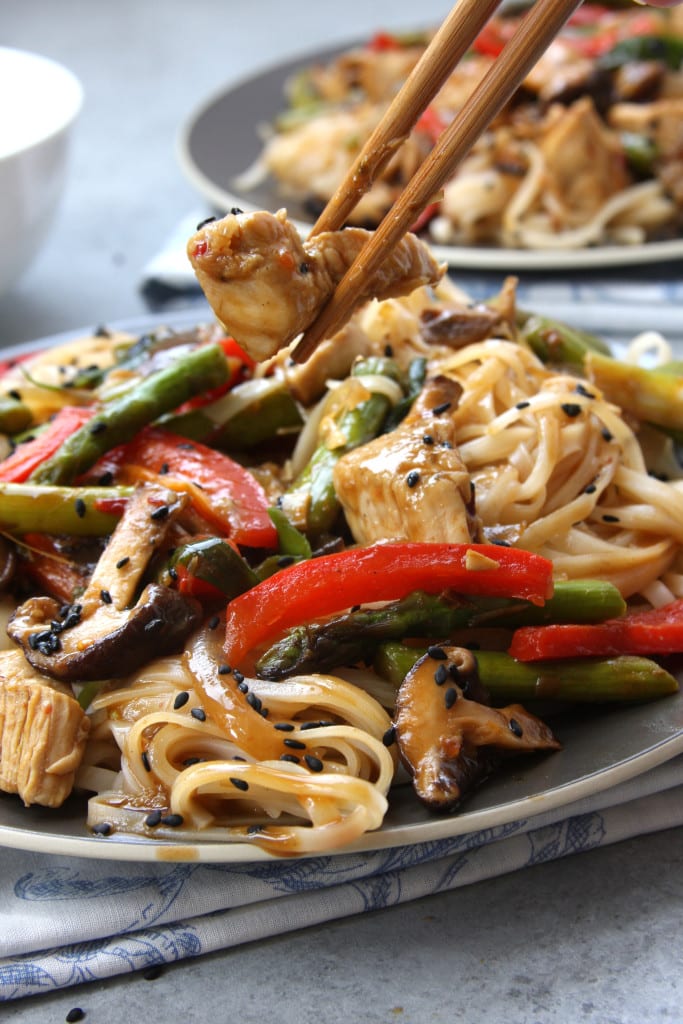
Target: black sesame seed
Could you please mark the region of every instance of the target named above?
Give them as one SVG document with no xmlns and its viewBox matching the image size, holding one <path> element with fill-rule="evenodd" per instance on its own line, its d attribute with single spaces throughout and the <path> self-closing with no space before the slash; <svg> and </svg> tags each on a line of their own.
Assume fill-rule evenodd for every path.
<svg viewBox="0 0 683 1024">
<path fill-rule="evenodd" d="M 85 1017 L 85 1011 L 79 1007 L 71 1008 L 66 1015 L 65 1020 L 68 1024 L 76 1024 L 76 1022 L 82 1021 Z"/>
<path fill-rule="evenodd" d="M 279 568 L 287 567 L 293 564 L 296 560 L 294 555 L 283 555 L 278 557 L 276 563 Z"/>
<path fill-rule="evenodd" d="M 429 434 L 425 434 L 422 439 L 424 444 L 428 446 L 430 446 L 434 444 L 434 440 L 433 436 Z"/>
<path fill-rule="evenodd" d="M 209 630 L 214 630 L 218 627 L 220 620 L 219 616 L 215 614 L 209 621 L 207 625 Z"/>
<path fill-rule="evenodd" d="M 107 430 L 107 425 L 104 421 L 98 420 L 89 425 L 89 433 L 92 435 L 97 435 Z"/>
<path fill-rule="evenodd" d="M 509 722 L 509 729 L 516 737 L 520 738 L 523 734 L 522 728 L 515 718 L 511 718 Z"/>
<path fill-rule="evenodd" d="M 145 970 L 142 975 L 144 980 L 151 981 L 155 980 L 160 977 L 163 972 L 163 968 L 162 965 L 157 964 L 149 967 Z"/>
<path fill-rule="evenodd" d="M 384 746 L 388 747 L 394 744 L 396 737 L 396 733 L 395 728 L 393 725 L 382 735 L 382 742 Z"/>
<path fill-rule="evenodd" d="M 79 518 L 83 518 L 86 513 L 86 505 L 84 500 L 79 497 L 74 501 L 74 507 L 76 514 Z"/>
<path fill-rule="evenodd" d="M 161 823 L 162 819 L 162 812 L 160 809 L 156 809 L 148 814 L 145 820 L 145 825 L 150 828 L 155 828 Z"/>
<path fill-rule="evenodd" d="M 168 505 L 161 505 L 151 513 L 150 518 L 155 521 L 163 520 L 168 517 L 169 513 L 169 509 Z"/>
<path fill-rule="evenodd" d="M 244 674 L 237 670 L 234 671 L 234 676 L 235 680 L 238 684 L 242 682 L 244 679 Z"/>
<path fill-rule="evenodd" d="M 21 395 L 19 391 L 15 389 L 13 389 L 8 392 L 9 396 L 17 401 L 21 401 Z"/>
<path fill-rule="evenodd" d="M 229 674 L 233 671 L 229 664 L 222 664 L 218 669 L 218 674 L 223 675 Z"/>
<path fill-rule="evenodd" d="M 249 835 L 261 833 L 265 831 L 265 826 L 258 824 L 252 824 L 247 827 L 246 832 Z"/>
<path fill-rule="evenodd" d="M 300 763 L 300 758 L 295 755 L 285 753 L 280 755 L 279 759 L 285 762 L 297 764 Z"/>
<path fill-rule="evenodd" d="M 106 471 L 102 473 L 98 479 L 98 483 L 102 486 L 109 486 L 113 482 L 114 476 L 111 471 Z"/>
<path fill-rule="evenodd" d="M 427 653 L 429 657 L 435 660 L 444 660 L 448 657 L 445 651 L 441 646 L 436 645 L 432 645 L 427 648 Z"/>
<path fill-rule="evenodd" d="M 149 756 L 147 751 L 143 751 L 141 755 L 141 759 L 144 769 L 149 772 L 151 771 L 151 765 L 149 760 Z"/>
<path fill-rule="evenodd" d="M 176 696 L 173 705 L 174 710 L 177 710 L 181 708 L 188 702 L 189 698 L 189 691 L 180 691 Z"/>
<path fill-rule="evenodd" d="M 583 385 L 584 384 L 578 383 L 575 389 L 576 393 L 580 395 L 589 399 L 594 399 L 596 396 Z"/>
<path fill-rule="evenodd" d="M 299 272 L 304 275 L 308 274 L 310 270 L 310 266 L 306 261 L 302 261 L 299 265 Z"/>
<path fill-rule="evenodd" d="M 494 539 L 491 543 L 498 546 L 505 547 L 509 548 L 512 545 L 510 543 L 504 540 L 498 539 Z"/>
<path fill-rule="evenodd" d="M 280 731 L 284 731 L 289 732 L 294 731 L 295 726 L 290 723 L 284 722 L 274 723 L 274 728 Z"/>
<path fill-rule="evenodd" d="M 454 687 L 450 687 L 445 691 L 444 698 L 445 707 L 449 709 L 455 704 L 458 698 L 458 690 Z"/>
<path fill-rule="evenodd" d="M 120 569 L 126 566 L 130 561 L 129 556 L 125 556 L 117 561 L 116 566 L 117 569 Z"/>
<path fill-rule="evenodd" d="M 109 591 L 105 589 L 100 591 L 100 597 L 103 603 L 108 605 L 112 605 L 112 599 L 111 595 Z"/>
<path fill-rule="evenodd" d="M 441 442 L 441 447 L 447 449 L 451 449 L 453 448 L 453 444 L 449 441 L 445 441 Z"/>
<path fill-rule="evenodd" d="M 528 400 L 524 400 L 517 403 L 516 402 L 515 408 L 518 410 L 522 410 L 527 408 L 530 406 L 530 402 Z"/>
<path fill-rule="evenodd" d="M 359 604 L 355 604 L 350 608 L 350 612 L 352 613 L 356 613 L 357 612 L 361 609 L 361 605 Z"/>
<path fill-rule="evenodd" d="M 230 208 L 230 214 L 237 216 L 242 214 L 243 210 L 240 208 L 236 206 Z"/>
<path fill-rule="evenodd" d="M 311 771 L 316 772 L 321 772 L 324 766 L 322 760 L 310 754 L 306 754 L 304 757 L 304 761 Z"/>
<path fill-rule="evenodd" d="M 168 574 L 172 581 L 177 581 L 178 577 L 177 571 L 175 567 L 171 566 L 168 570 Z"/>
<path fill-rule="evenodd" d="M 603 430 L 601 431 L 603 439 L 607 442 L 611 442 L 614 438 L 612 433 L 607 428 L 603 428 Z"/>
<path fill-rule="evenodd" d="M 184 767 L 189 767 L 196 764 L 201 762 L 201 758 L 195 756 L 184 759 L 182 763 Z"/>
<path fill-rule="evenodd" d="M 95 824 L 92 828 L 92 832 L 97 835 L 106 836 L 110 835 L 112 831 L 112 824 L 104 822 Z"/>
<path fill-rule="evenodd" d="M 584 493 L 589 494 L 595 493 L 597 489 L 597 488 L 595 484 L 590 484 L 584 489 Z"/>
<path fill-rule="evenodd" d="M 198 231 L 208 224 L 217 220 L 216 216 L 208 216 L 197 224 L 196 229 Z"/>
<path fill-rule="evenodd" d="M 289 738 L 285 738 L 283 741 L 284 745 L 292 749 L 297 749 L 302 750 L 306 749 L 306 744 L 300 740 Z"/>
<path fill-rule="evenodd" d="M 415 470 L 411 470 L 407 475 L 406 479 L 406 483 L 409 488 L 413 488 L 418 484 L 420 479 L 420 475 L 419 471 Z"/>
<path fill-rule="evenodd" d="M 436 685 L 440 686 L 444 684 L 448 678 L 448 670 L 445 664 L 441 663 L 437 668 L 434 674 L 434 680 Z"/>
<path fill-rule="evenodd" d="M 231 782 L 234 787 L 242 791 L 247 791 L 249 788 L 249 784 L 247 781 L 240 778 L 230 777 L 229 781 Z"/>
<path fill-rule="evenodd" d="M 193 708 L 191 711 L 191 716 L 197 720 L 202 722 L 206 721 L 206 713 L 203 708 Z"/>
<path fill-rule="evenodd" d="M 300 726 L 300 731 L 305 731 L 316 728 L 320 727 L 322 723 L 318 721 L 309 721 L 303 722 Z"/>
<path fill-rule="evenodd" d="M 247 683 L 244 681 L 237 683 L 237 687 L 240 692 L 244 694 L 248 693 L 249 688 Z"/>
<path fill-rule="evenodd" d="M 260 711 L 262 707 L 262 703 L 260 699 L 256 694 L 249 692 L 246 698 L 248 704 L 253 708 L 258 711 Z"/>
<path fill-rule="evenodd" d="M 581 405 L 577 403 L 564 403 L 560 406 L 562 410 L 568 417 L 573 418 L 577 416 L 581 413 L 582 409 Z"/>
<path fill-rule="evenodd" d="M 602 520 L 607 523 L 619 523 L 620 520 L 618 516 L 610 514 L 605 514 L 602 516 Z"/>
<path fill-rule="evenodd" d="M 451 662 L 448 666 L 448 673 L 451 679 L 458 681 L 460 680 L 460 670 L 457 664 Z"/>
<path fill-rule="evenodd" d="M 162 475 L 167 475 L 169 472 L 169 466 L 167 462 L 163 462 L 159 470 L 159 474 Z"/>
<path fill-rule="evenodd" d="M 445 412 L 451 407 L 451 403 L 449 400 L 438 405 L 431 410 L 433 415 L 438 416 Z"/>
<path fill-rule="evenodd" d="M 161 818 L 161 823 L 167 826 L 172 828 L 179 827 L 183 824 L 184 818 L 179 814 L 169 814 Z"/>
</svg>

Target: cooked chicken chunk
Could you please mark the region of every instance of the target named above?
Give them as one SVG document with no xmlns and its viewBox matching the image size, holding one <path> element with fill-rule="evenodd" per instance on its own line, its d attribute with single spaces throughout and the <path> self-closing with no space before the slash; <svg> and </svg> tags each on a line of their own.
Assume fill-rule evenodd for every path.
<svg viewBox="0 0 683 1024">
<path fill-rule="evenodd" d="M 254 213 L 231 213 L 222 219 L 204 224 L 188 242 L 188 254 L 200 284 L 217 317 L 242 346 L 258 361 L 264 360 L 292 341 L 311 324 L 367 240 L 369 233 L 359 228 L 322 233 L 303 242 L 283 209 L 276 214 L 261 211 Z M 426 246 L 412 235 L 406 235 L 367 284 L 361 302 L 373 297 L 386 298 L 408 293 L 421 285 L 438 282 L 446 269 L 436 262 Z"/>
<path fill-rule="evenodd" d="M 393 431 L 349 452 L 340 459 L 334 471 L 334 485 L 354 538 L 361 544 L 370 544 L 383 539 L 435 542 L 465 543 L 476 539 L 477 530 L 474 518 L 473 495 L 469 476 L 456 447 L 453 423 L 446 414 L 449 405 L 457 402 L 460 389 L 457 383 L 447 378 L 437 378 L 427 383 L 407 418 Z"/>
<path fill-rule="evenodd" d="M 76 772 L 81 762 L 90 725 L 89 720 L 67 686 L 49 680 L 29 665 L 19 649 L 0 651 L 0 790 L 18 795 L 26 806 L 36 804 L 58 808 L 72 791 Z"/>
</svg>

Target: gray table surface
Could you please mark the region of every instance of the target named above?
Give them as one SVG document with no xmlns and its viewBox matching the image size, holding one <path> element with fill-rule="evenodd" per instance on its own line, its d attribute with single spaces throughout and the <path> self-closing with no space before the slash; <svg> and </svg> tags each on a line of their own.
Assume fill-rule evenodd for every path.
<svg viewBox="0 0 683 1024">
<path fill-rule="evenodd" d="M 488 881 L 452 893 L 286 935 L 174 965 L 153 981 L 132 975 L 22 1001 L 0 1012 L 17 1024 L 64 1020 L 70 1007 L 83 1007 L 87 1021 L 114 1024 L 139 1020 L 178 1022 L 262 1020 L 423 1024 L 506 1020 L 507 1024 L 570 1022 L 625 1024 L 683 1020 L 680 937 L 683 902 L 683 829 L 639 838 Z M 149 310 L 139 290 L 141 270 L 184 214 L 202 204 L 182 175 L 174 154 L 179 126 L 208 95 L 274 61 L 388 26 L 407 27 L 437 21 L 447 11 L 447 1 L 347 0 L 343 5 L 275 0 L 167 0 L 163 5 L 136 0 L 0 0 L 0 44 L 34 50 L 64 62 L 81 78 L 87 96 L 75 138 L 67 193 L 46 247 L 14 291 L 0 299 L 0 345 L 4 346 L 82 326 L 139 316 Z"/>
</svg>

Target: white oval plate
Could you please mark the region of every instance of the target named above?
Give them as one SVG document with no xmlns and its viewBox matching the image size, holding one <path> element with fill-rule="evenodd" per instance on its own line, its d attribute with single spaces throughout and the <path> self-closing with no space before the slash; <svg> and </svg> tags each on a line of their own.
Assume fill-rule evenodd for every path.
<svg viewBox="0 0 683 1024">
<path fill-rule="evenodd" d="M 363 835 L 355 844 L 333 853 L 400 847 L 472 833 L 536 816 L 599 793 L 642 774 L 683 752 L 683 691 L 669 697 L 644 705 L 580 710 L 551 723 L 564 746 L 560 752 L 517 759 L 507 769 L 489 780 L 468 800 L 462 812 L 437 817 L 419 804 L 409 786 L 398 786 L 391 794 L 389 811 L 381 830 Z M 16 797 L 0 793 L 0 845 L 42 853 L 126 861 L 198 861 L 220 863 L 263 860 L 272 858 L 255 846 L 242 843 L 167 841 L 120 836 L 94 837 L 86 831 L 86 798 L 73 795 L 62 809 L 25 808 Z M 140 333 L 164 325 L 180 330 L 211 320 L 208 308 L 205 315 L 196 308 L 166 317 L 146 317 L 109 326 Z M 91 333 L 94 328 L 86 328 L 3 351 L 3 356 L 40 349 Z M 581 327 L 584 319 L 603 320 L 592 308 L 583 319 L 580 307 L 573 310 L 572 322 Z M 618 339 L 624 328 L 616 324 L 611 336 Z M 651 327 L 658 327 L 655 309 Z"/>
<path fill-rule="evenodd" d="M 312 226 L 312 216 L 301 204 L 283 196 L 271 178 L 248 190 L 235 184 L 258 158 L 262 148 L 261 127 L 269 124 L 285 105 L 284 84 L 295 72 L 315 62 L 324 62 L 348 47 L 344 46 L 299 57 L 277 65 L 219 91 L 202 103 L 181 128 L 176 149 L 180 166 L 191 185 L 221 214 L 235 206 L 245 211 L 287 209 L 290 217 L 306 235 Z M 601 267 L 630 266 L 683 259 L 683 238 L 671 240 L 630 246 L 600 246 L 575 250 L 535 250 L 482 247 L 440 246 L 428 241 L 436 257 L 454 268 L 507 272 L 577 270 Z"/>
</svg>

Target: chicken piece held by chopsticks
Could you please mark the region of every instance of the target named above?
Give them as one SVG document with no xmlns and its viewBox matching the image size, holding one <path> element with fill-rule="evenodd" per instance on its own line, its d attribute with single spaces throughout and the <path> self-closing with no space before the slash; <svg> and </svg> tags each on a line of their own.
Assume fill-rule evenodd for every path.
<svg viewBox="0 0 683 1024">
<path fill-rule="evenodd" d="M 188 241 L 187 252 L 200 284 L 215 314 L 225 328 L 254 359 L 262 362 L 290 343 L 313 322 L 368 239 L 370 232 L 360 228 L 347 228 L 341 231 L 323 232 L 303 241 L 283 209 L 274 214 L 263 211 L 248 213 L 237 212 L 204 224 Z M 410 233 L 393 250 L 373 277 L 368 280 L 358 303 L 374 298 L 383 299 L 407 294 L 419 286 L 439 282 L 446 268 L 436 261 L 427 247 Z"/>
</svg>

